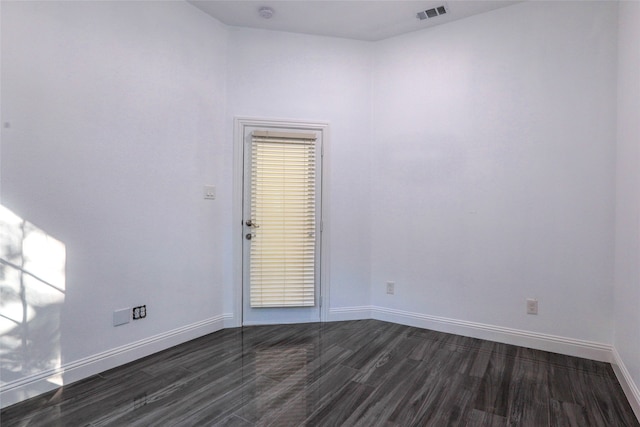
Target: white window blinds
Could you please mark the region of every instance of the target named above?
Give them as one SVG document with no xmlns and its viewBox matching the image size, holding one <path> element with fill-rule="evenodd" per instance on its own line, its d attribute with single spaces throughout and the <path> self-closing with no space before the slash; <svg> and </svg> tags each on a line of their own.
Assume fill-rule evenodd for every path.
<svg viewBox="0 0 640 427">
<path fill-rule="evenodd" d="M 250 251 L 250 307 L 302 307 L 315 305 L 316 213 L 316 139 L 314 134 L 287 133 L 267 131 L 254 131 L 252 135 L 251 160 L 251 220 L 254 225 Z"/>
</svg>

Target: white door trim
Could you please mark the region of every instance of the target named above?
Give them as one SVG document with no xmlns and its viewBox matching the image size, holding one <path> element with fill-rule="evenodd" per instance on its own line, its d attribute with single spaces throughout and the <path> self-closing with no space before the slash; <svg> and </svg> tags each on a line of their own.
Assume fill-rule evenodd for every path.
<svg viewBox="0 0 640 427">
<path fill-rule="evenodd" d="M 320 237 L 320 280 L 318 286 L 321 300 L 320 317 L 321 322 L 327 321 L 329 312 L 329 266 L 328 245 L 330 228 L 327 220 L 329 192 L 327 176 L 328 167 L 329 139 L 329 124 L 325 122 L 281 119 L 269 119 L 249 117 L 234 117 L 233 151 L 234 161 L 233 165 L 232 248 L 233 269 L 232 273 L 233 323 L 236 327 L 242 326 L 242 291 L 243 269 L 242 261 L 243 253 L 242 249 L 243 241 L 243 178 L 244 156 L 244 136 L 246 127 L 278 127 L 318 131 L 322 133 L 323 149 L 323 157 L 321 174 L 322 178 L 321 191 L 321 213 L 322 229 Z"/>
</svg>

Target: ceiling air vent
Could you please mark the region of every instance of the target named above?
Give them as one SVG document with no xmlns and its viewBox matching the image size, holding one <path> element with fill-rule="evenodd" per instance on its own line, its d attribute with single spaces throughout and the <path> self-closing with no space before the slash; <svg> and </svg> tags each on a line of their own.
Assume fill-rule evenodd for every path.
<svg viewBox="0 0 640 427">
<path fill-rule="evenodd" d="M 428 9 L 424 11 L 417 13 L 417 18 L 421 19 L 419 20 L 424 20 L 429 18 L 433 18 L 437 16 L 442 15 L 447 13 L 445 6 L 438 6 L 440 7 Z"/>
</svg>

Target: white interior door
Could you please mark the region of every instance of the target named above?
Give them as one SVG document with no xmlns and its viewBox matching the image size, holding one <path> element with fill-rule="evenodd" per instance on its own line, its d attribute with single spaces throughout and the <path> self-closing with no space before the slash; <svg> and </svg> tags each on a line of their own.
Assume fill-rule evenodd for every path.
<svg viewBox="0 0 640 427">
<path fill-rule="evenodd" d="M 243 325 L 312 322 L 320 320 L 320 274 L 321 192 L 322 130 L 271 126 L 252 127 L 247 125 L 243 131 L 244 176 L 243 181 L 243 280 L 242 291 Z"/>
</svg>

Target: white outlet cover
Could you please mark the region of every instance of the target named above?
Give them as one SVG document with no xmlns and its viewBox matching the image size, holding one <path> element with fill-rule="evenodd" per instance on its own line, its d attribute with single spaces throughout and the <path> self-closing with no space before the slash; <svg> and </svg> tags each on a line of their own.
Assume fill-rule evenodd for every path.
<svg viewBox="0 0 640 427">
<path fill-rule="evenodd" d="M 129 308 L 125 308 L 123 309 L 119 309 L 114 311 L 113 316 L 113 326 L 117 326 L 131 322 L 130 321 L 130 317 L 131 309 Z"/>
<path fill-rule="evenodd" d="M 214 200 L 216 197 L 216 189 L 215 185 L 204 185 L 203 193 L 204 197 L 204 199 L 210 200 Z"/>
<path fill-rule="evenodd" d="M 393 282 L 389 281 L 388 283 L 387 281 L 387 290 L 386 288 L 387 294 L 393 295 L 395 291 L 395 282 Z"/>
</svg>

